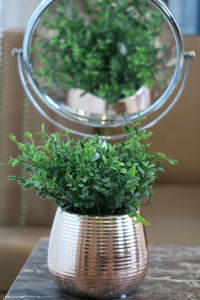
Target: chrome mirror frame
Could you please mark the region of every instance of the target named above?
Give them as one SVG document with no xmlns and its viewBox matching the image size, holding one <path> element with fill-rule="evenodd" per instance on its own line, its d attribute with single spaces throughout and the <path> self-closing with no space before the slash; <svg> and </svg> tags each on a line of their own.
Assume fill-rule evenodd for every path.
<svg viewBox="0 0 200 300">
<path fill-rule="evenodd" d="M 36 98 L 38 98 L 49 108 L 55 112 L 60 116 L 64 118 L 90 127 L 99 128 L 118 127 L 138 120 L 138 116 L 136 113 L 127 118 L 129 119 L 123 118 L 112 124 L 105 124 L 88 121 L 87 123 L 78 119 L 70 112 L 66 113 L 63 112 L 57 103 L 41 90 L 34 78 L 32 74 L 32 65 L 30 59 L 30 50 L 33 34 L 41 16 L 48 6 L 57 0 L 43 0 L 36 9 L 30 19 L 24 36 L 23 45 L 22 50 L 14 49 L 13 54 L 18 57 L 18 65 L 20 78 L 25 92 L 29 99 L 37 110 L 41 114 L 49 121 L 60 128 L 67 130 L 71 133 L 81 136 L 87 136 L 91 137 L 94 135 L 83 132 L 80 132 L 71 128 L 68 128 L 50 117 L 48 115 L 38 103 Z M 180 88 L 174 98 L 164 111 L 155 119 L 143 127 L 144 130 L 154 125 L 162 119 L 172 108 L 177 102 L 184 88 L 186 79 L 188 74 L 189 61 L 195 57 L 195 52 L 190 52 L 184 53 L 182 36 L 177 23 L 173 15 L 162 0 L 149 0 L 161 13 L 165 18 L 168 23 L 173 34 L 176 46 L 176 53 L 177 61 L 174 73 L 168 86 L 158 99 L 146 109 L 140 113 L 140 117 L 146 117 L 158 110 L 164 105 L 176 89 L 179 84 Z M 105 136 L 106 135 L 100 136 L 104 139 L 119 139 L 124 137 L 128 134 L 117 134 L 119 135 Z M 184 66 L 184 58 L 185 60 L 185 69 Z"/>
</svg>

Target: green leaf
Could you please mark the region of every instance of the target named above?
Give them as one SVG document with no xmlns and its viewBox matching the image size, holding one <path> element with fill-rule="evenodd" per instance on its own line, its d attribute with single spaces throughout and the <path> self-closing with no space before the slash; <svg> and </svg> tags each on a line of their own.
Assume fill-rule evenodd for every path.
<svg viewBox="0 0 200 300">
<path fill-rule="evenodd" d="M 158 152 L 157 155 L 158 157 L 162 159 L 166 159 L 166 155 L 162 153 Z"/>
<path fill-rule="evenodd" d="M 6 179 L 13 181 L 11 180 L 16 180 L 18 178 L 16 176 L 11 175 L 6 177 L 8 178 Z"/>
<path fill-rule="evenodd" d="M 46 124 L 42 123 L 41 128 L 41 129 L 44 134 L 45 130 L 45 125 Z"/>
<path fill-rule="evenodd" d="M 20 163 L 21 162 L 17 159 L 12 159 L 11 164 L 12 167 L 17 167 Z"/>
<path fill-rule="evenodd" d="M 179 162 L 176 160 L 172 159 L 168 159 L 168 162 L 173 165 L 175 165 Z"/>
<path fill-rule="evenodd" d="M 136 175 L 136 165 L 133 165 L 129 170 L 129 174 L 132 178 L 133 177 Z"/>
<path fill-rule="evenodd" d="M 150 225 L 150 223 L 146 220 L 139 214 L 135 211 L 133 211 L 128 215 L 131 217 L 136 217 L 136 219 L 135 223 L 140 223 L 140 222 L 145 225 Z"/>
<path fill-rule="evenodd" d="M 30 139 L 34 138 L 33 137 L 31 133 L 29 132 L 25 132 L 24 135 Z"/>
<path fill-rule="evenodd" d="M 102 155 L 102 159 L 105 165 L 107 165 L 108 161 L 106 157 L 104 156 L 106 155 Z"/>
<path fill-rule="evenodd" d="M 14 142 L 16 142 L 16 136 L 12 135 L 14 134 L 9 133 L 9 139 Z"/>
</svg>

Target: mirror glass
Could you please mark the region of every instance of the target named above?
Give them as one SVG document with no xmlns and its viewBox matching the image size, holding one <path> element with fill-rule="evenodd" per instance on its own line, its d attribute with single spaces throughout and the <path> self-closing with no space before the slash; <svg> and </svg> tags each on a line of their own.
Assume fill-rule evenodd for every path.
<svg viewBox="0 0 200 300">
<path fill-rule="evenodd" d="M 128 0 L 118 0 L 110 1 L 100 0 L 96 1 L 90 0 L 55 0 L 50 2 L 41 15 L 34 29 L 29 48 L 29 64 L 31 77 L 41 96 L 46 103 L 60 114 L 78 122 L 98 127 L 117 126 L 123 123 L 126 117 L 126 122 L 135 118 L 138 114 L 147 115 L 165 103 L 168 97 L 175 87 L 174 81 L 178 71 L 177 64 L 180 64 L 175 37 L 172 32 L 170 22 L 152 1 Z"/>
</svg>

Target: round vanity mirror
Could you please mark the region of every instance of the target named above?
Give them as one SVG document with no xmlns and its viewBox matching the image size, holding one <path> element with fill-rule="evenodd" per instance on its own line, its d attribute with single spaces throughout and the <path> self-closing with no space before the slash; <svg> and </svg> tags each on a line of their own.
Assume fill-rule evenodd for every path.
<svg viewBox="0 0 200 300">
<path fill-rule="evenodd" d="M 19 54 L 19 69 L 22 82 L 28 96 L 34 105 L 46 118 L 55 123 L 45 112 L 43 106 L 50 108 L 63 118 L 95 128 L 105 128 L 121 126 L 134 121 L 138 119 L 138 115 L 146 117 L 161 108 L 173 93 L 180 81 L 184 64 L 184 57 L 191 58 L 192 54 L 184 54 L 181 34 L 173 16 L 164 3 L 160 0 L 130 0 L 123 1 L 119 0 L 111 1 L 100 0 L 96 1 L 90 0 L 43 0 L 30 19 L 25 35 L 22 51 L 15 52 Z M 69 127 L 58 123 L 61 128 Z M 84 131 L 81 135 L 87 135 Z"/>
</svg>

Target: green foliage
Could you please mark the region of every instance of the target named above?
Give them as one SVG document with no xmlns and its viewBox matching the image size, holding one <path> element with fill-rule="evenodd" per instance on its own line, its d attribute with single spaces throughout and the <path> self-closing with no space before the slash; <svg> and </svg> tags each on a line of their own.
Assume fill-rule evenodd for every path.
<svg viewBox="0 0 200 300">
<path fill-rule="evenodd" d="M 142 201 L 145 197 L 150 198 L 152 195 L 152 185 L 157 177 L 157 173 L 163 170 L 163 164 L 167 162 L 174 164 L 176 161 L 169 159 L 162 153 L 152 153 L 148 151 L 150 132 L 140 130 L 137 125 L 125 129 L 129 134 L 128 140 L 113 144 L 100 140 L 97 135 L 91 139 L 86 138 L 74 140 L 69 138 L 67 134 L 61 135 L 58 133 L 46 134 L 43 125 L 40 132 L 36 134 L 36 139 L 40 141 L 40 145 L 36 146 L 31 133 L 24 133 L 29 142 L 23 143 L 18 142 L 14 136 L 10 135 L 11 140 L 15 142 L 17 146 L 21 151 L 21 155 L 15 158 L 11 158 L 8 164 L 14 167 L 22 164 L 27 175 L 23 177 L 8 176 L 9 180 L 18 180 L 19 184 L 26 190 L 35 189 L 38 195 L 43 198 L 53 199 L 62 210 L 83 215 L 99 216 L 129 214 L 136 217 L 138 222 L 148 223 L 138 214 L 138 208 L 142 205 Z"/>
<path fill-rule="evenodd" d="M 36 51 L 40 62 L 40 66 L 36 72 L 35 76 L 44 80 L 46 87 L 67 89 L 75 88 L 79 88 L 91 93 L 101 98 L 106 100 L 110 105 L 125 97 L 131 96 L 143 85 L 150 87 L 154 84 L 157 76 L 161 70 L 161 63 L 164 51 L 163 48 L 155 48 L 155 40 L 161 32 L 163 23 L 161 15 L 151 7 L 148 0 L 101 0 L 97 1 L 89 0 L 82 1 L 83 10 L 82 14 L 74 1 L 70 0 L 57 0 L 54 6 L 50 7 L 43 19 L 43 26 L 51 32 L 50 36 L 39 36 L 34 45 L 33 52 Z"/>
</svg>

